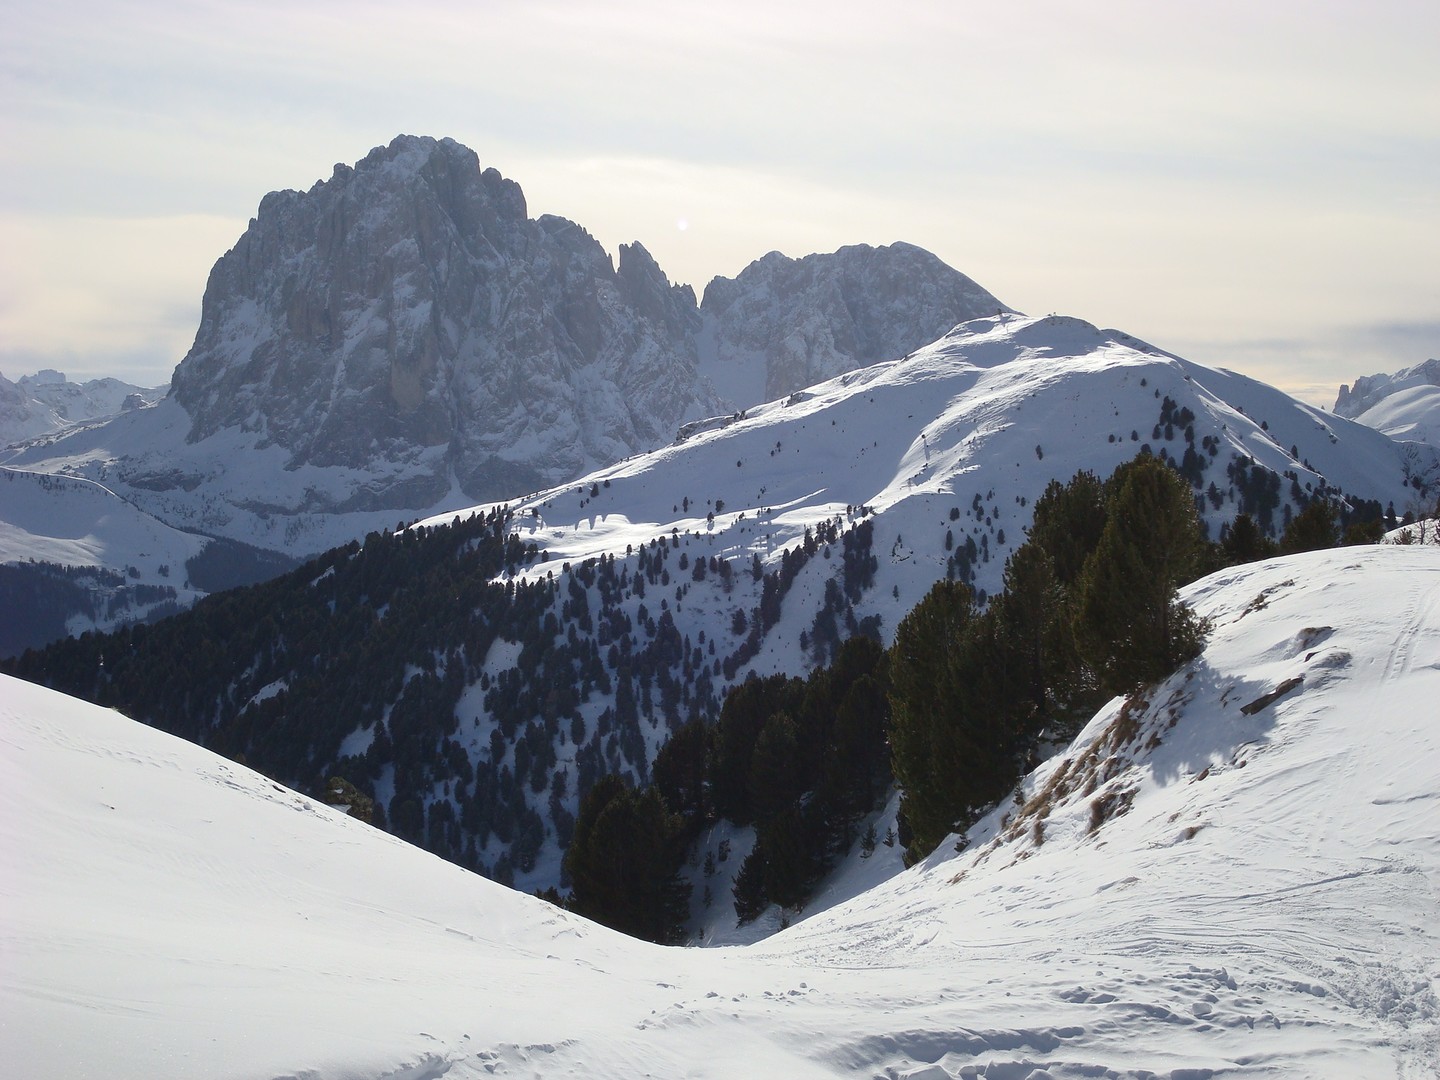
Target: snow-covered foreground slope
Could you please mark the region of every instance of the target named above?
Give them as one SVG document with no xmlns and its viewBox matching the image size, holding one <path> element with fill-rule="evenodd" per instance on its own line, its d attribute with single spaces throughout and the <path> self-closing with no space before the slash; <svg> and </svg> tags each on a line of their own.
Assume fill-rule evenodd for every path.
<svg viewBox="0 0 1440 1080">
<path fill-rule="evenodd" d="M 468 874 L 166 735 L 22 682 L 0 681 L 0 951 L 0 1054 L 14 1075 L 125 1077 L 796 1077 L 1433 1076 L 1440 1065 L 1440 894 L 1440 737 L 1433 703 L 1440 694 L 1440 560 L 1432 548 L 1379 547 L 1316 553 L 1228 571 L 1192 586 L 1189 597 L 1216 625 L 1204 655 L 1127 711 L 1117 702 L 1026 783 L 1027 807 L 1008 806 L 977 827 L 963 856 L 944 849 L 924 865 L 754 947 L 668 950 L 630 941 Z"/>
</svg>

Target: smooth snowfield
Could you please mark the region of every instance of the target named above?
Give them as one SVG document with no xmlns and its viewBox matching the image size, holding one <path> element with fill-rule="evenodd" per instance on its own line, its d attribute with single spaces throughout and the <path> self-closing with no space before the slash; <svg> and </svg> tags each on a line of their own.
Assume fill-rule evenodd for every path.
<svg viewBox="0 0 1440 1080">
<path fill-rule="evenodd" d="M 100 709 L 9 679 L 0 682 L 0 1058 L 12 1076 L 175 1077 L 910 1077 L 1433 1077 L 1440 1066 L 1440 731 L 1440 555 L 1431 547 L 1378 547 L 1308 554 L 1227 571 L 1196 584 L 1187 595 L 1216 625 L 1204 655 L 1126 709 L 1118 700 L 1100 712 L 1068 752 L 1042 765 L 1020 795 L 974 829 L 964 855 L 945 847 L 925 864 L 753 947 L 668 950 L 631 941 L 457 869 L 194 747 Z"/>
</svg>

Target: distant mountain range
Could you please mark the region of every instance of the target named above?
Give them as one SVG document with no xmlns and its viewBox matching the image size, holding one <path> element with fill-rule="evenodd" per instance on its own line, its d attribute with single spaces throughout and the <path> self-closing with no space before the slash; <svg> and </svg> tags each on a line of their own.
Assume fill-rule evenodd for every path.
<svg viewBox="0 0 1440 1080">
<path fill-rule="evenodd" d="M 216 558 L 221 580 L 242 583 L 275 567 L 246 553 L 249 548 L 305 557 L 406 518 L 538 490 L 669 442 L 684 423 L 735 411 L 857 367 L 903 355 L 968 319 L 1009 310 L 996 298 L 928 253 L 905 243 L 790 259 L 774 251 L 731 280 L 713 280 L 701 305 L 689 286 L 673 286 L 640 244 L 622 246 L 617 264 L 581 226 L 554 216 L 529 219 L 522 190 L 454 141 L 402 136 L 308 190 L 270 193 L 243 236 L 212 270 L 194 345 L 177 368 L 168 399 L 78 431 L 13 407 L 17 432 L 31 442 L 4 455 L 0 462 L 33 478 L 0 503 L 0 564 L 38 560 L 117 573 L 183 601 L 202 587 L 179 569 L 213 536 L 235 542 Z M 84 478 L 117 499 L 80 549 L 64 534 L 48 535 L 35 476 Z M 31 591 L 50 612 L 68 611 L 74 630 L 155 611 L 93 586 L 78 606 L 46 586 Z M 47 506 L 69 488 L 51 484 L 42 500 Z M 127 404 L 152 404 L 156 395 L 138 391 Z"/>
<path fill-rule="evenodd" d="M 1440 360 L 1430 359 L 1421 364 L 1390 374 L 1378 374 L 1357 379 L 1353 387 L 1342 385 L 1334 409 L 1336 415 L 1355 419 L 1379 430 L 1402 442 L 1420 442 L 1440 447 Z"/>
<path fill-rule="evenodd" d="M 130 485 L 167 492 L 197 481 L 278 514 L 425 509 L 459 491 L 472 499 L 506 500 L 669 442 L 681 422 L 739 409 L 925 344 L 959 322 L 1009 309 L 977 285 L 917 247 L 853 248 L 796 261 L 772 252 L 734 280 L 712 281 L 701 306 L 688 286 L 674 286 L 640 244 L 621 245 L 617 264 L 579 224 L 551 215 L 529 220 L 522 190 L 454 141 L 403 136 L 309 190 L 268 194 L 244 236 L 211 272 L 195 343 L 174 374 L 174 399 L 188 414 L 187 452 L 164 464 L 127 463 Z M 249 480 L 215 474 L 201 447 L 218 437 L 280 449 L 283 470 L 316 476 L 295 499 L 240 493 Z"/>
<path fill-rule="evenodd" d="M 39 436 L 0 455 L 12 483 L 0 486 L 0 562 L 25 579 L 26 610 L 46 611 L 45 628 L 20 626 L 5 648 L 172 609 L 219 585 L 244 583 L 375 531 L 486 501 L 520 504 L 544 514 L 566 484 L 627 459 L 648 472 L 677 438 L 751 431 L 762 401 L 776 441 L 796 446 L 789 419 L 808 396 L 836 394 L 834 378 L 885 379 L 926 348 L 1011 377 L 928 390 L 899 414 L 835 416 L 838 461 L 871 441 L 871 456 L 839 505 L 876 505 L 911 464 L 891 457 L 875 472 L 876 450 L 919 434 L 929 455 L 946 408 L 981 416 L 957 461 L 986 475 L 985 492 L 1016 486 L 985 453 L 1008 430 L 1034 442 L 1014 460 L 1036 459 L 1046 479 L 1167 443 L 1192 477 L 1224 451 L 1248 459 L 1286 491 L 1252 494 L 1211 470 L 1206 495 L 1215 529 L 1244 504 L 1272 531 L 1314 490 L 1335 490 L 1403 512 L 1432 478 L 1433 451 L 1370 441 L 1271 388 L 1185 362 L 1133 339 L 1071 319 L 1025 320 L 971 280 L 914 245 L 856 246 L 793 260 L 773 251 L 731 279 L 712 280 L 699 304 L 689 286 L 674 286 L 639 243 L 622 247 L 616 263 L 580 225 L 552 216 L 529 219 L 522 190 L 454 141 L 402 136 L 308 190 L 267 194 L 244 236 L 213 267 L 194 345 L 175 371 L 170 396 L 108 420 Z M 733 507 L 780 508 L 781 476 L 760 475 L 794 460 L 777 454 L 740 468 L 715 466 L 686 486 Z M 1197 398 L 1186 385 L 1118 394 L 1095 360 L 1122 355 L 1186 366 L 1209 391 Z M 1037 424 L 1024 397 L 1058 374 L 1098 376 Z M 1210 443 L 1173 443 L 1180 409 Z M 791 500 L 825 489 L 808 461 Z M 928 487 L 936 462 L 905 478 L 905 490 Z M 656 509 L 647 495 L 642 520 L 683 519 Z M 1087 438 L 1103 433 L 1116 440 L 1097 453 Z M 935 374 L 919 362 L 913 380 L 927 385 Z M 63 567 L 86 571 L 57 585 Z M 71 492 L 84 504 L 58 512 Z M 1044 487 L 1025 481 L 1026 500 Z"/>
<path fill-rule="evenodd" d="M 22 376 L 13 382 L 0 374 L 0 447 L 61 430 L 76 424 L 105 418 L 154 403 L 164 396 L 168 387 L 150 388 L 136 386 L 113 378 L 96 379 L 81 383 L 70 381 L 62 372 L 46 369 L 32 375 Z"/>
</svg>

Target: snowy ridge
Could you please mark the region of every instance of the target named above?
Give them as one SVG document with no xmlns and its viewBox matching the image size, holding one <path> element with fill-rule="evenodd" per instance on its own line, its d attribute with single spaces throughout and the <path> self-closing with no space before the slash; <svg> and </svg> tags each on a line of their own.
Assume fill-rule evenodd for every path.
<svg viewBox="0 0 1440 1080">
<path fill-rule="evenodd" d="M 25 605 L 14 595 L 6 595 L 8 625 L 0 629 L 0 655 L 10 655 L 45 644 L 53 633 L 75 635 L 189 607 L 206 593 L 189 580 L 186 564 L 211 544 L 209 539 L 176 530 L 140 510 L 96 481 L 0 467 L 0 564 L 6 564 L 7 581 L 27 580 L 33 588 L 58 575 L 66 581 L 70 605 L 52 592 L 48 598 Z"/>
<path fill-rule="evenodd" d="M 1433 920 L 1440 877 L 1440 743 L 1431 705 L 1440 691 L 1440 563 L 1433 548 L 1378 547 L 1313 553 L 1225 571 L 1193 585 L 1186 595 L 1216 625 L 1203 655 L 1133 704 L 1111 702 L 1072 746 L 1026 780 L 1020 801 L 976 825 L 964 855 L 943 848 L 924 865 L 754 947 L 718 950 L 664 949 L 631 941 L 474 877 L 191 746 L 107 712 L 7 678 L 0 697 L 0 840 L 10 872 L 1 881 L 0 1051 L 16 1073 L 126 1077 L 672 1076 L 1083 1077 L 1431 1077 L 1440 1066 L 1440 935 Z"/>
<path fill-rule="evenodd" d="M 134 568 L 133 578 L 152 584 L 165 583 L 171 569 L 178 571 L 176 583 L 184 581 L 183 563 L 205 547 L 207 539 L 175 530 L 139 510 L 97 482 L 77 478 L 0 468 L 0 501 L 6 509 L 0 523 L 0 562 L 54 561 L 73 566 Z"/>
<path fill-rule="evenodd" d="M 1051 479 L 1066 479 L 1081 467 L 1105 476 L 1146 446 L 1179 460 L 1185 447 L 1211 440 L 1198 491 L 1214 483 L 1220 500 L 1206 499 L 1202 511 L 1213 536 L 1237 513 L 1240 497 L 1224 470 L 1239 457 L 1277 474 L 1290 472 L 1307 494 L 1326 488 L 1411 509 L 1421 505 L 1413 479 L 1433 475 L 1434 461 L 1363 426 L 1325 413 L 1255 380 L 1167 354 L 1118 331 L 1102 331 L 1078 318 L 1007 315 L 971 321 L 902 360 L 872 365 L 775 401 L 695 426 L 676 444 L 508 504 L 522 515 L 521 536 L 563 561 L 579 561 L 673 532 L 701 531 L 715 554 L 775 556 L 811 525 L 862 506 L 876 513 L 877 547 L 892 552 L 884 586 L 898 584 L 910 607 L 946 568 L 945 531 L 985 541 L 990 555 L 977 569 L 977 585 L 993 591 L 1006 554 L 1022 541 L 1030 507 Z M 1153 435 L 1164 397 L 1194 412 L 1190 443 L 1180 430 Z M 1276 507 L 1294 502 L 1284 484 Z M 984 509 L 978 517 L 971 510 L 977 495 Z"/>
</svg>

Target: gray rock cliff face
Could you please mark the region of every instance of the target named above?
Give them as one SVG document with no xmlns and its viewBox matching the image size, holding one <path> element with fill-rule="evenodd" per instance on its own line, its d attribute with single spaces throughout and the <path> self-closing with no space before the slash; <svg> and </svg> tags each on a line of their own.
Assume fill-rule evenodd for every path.
<svg viewBox="0 0 1440 1080">
<path fill-rule="evenodd" d="M 418 471 L 405 476 L 402 489 L 368 490 L 365 498 L 377 505 L 425 506 L 448 490 L 448 468 L 475 499 L 511 497 L 664 441 L 683 418 L 715 407 L 696 377 L 693 293 L 673 287 L 639 245 L 622 250 L 618 271 L 597 241 L 576 224 L 553 216 L 530 221 L 521 189 L 452 141 L 403 136 L 303 193 L 288 191 L 268 194 L 246 233 L 212 270 L 194 345 L 176 370 L 173 393 L 192 418 L 192 442 L 231 426 L 254 431 L 288 451 L 291 465 L 366 467 L 372 460 L 415 461 Z"/>
</svg>

